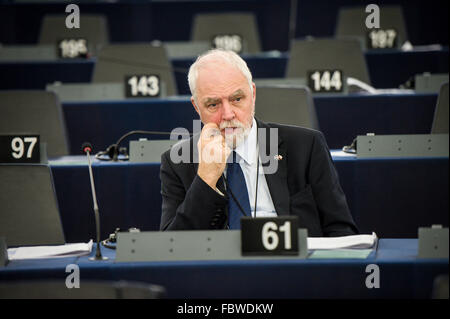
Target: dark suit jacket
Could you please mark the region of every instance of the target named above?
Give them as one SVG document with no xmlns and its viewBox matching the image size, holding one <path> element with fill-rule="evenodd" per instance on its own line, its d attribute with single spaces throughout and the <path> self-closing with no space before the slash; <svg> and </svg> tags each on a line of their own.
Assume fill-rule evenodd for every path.
<svg viewBox="0 0 450 319">
<path fill-rule="evenodd" d="M 278 128 L 278 154 L 283 157 L 278 162 L 278 168 L 274 174 L 266 174 L 265 176 L 275 209 L 279 216 L 288 215 L 296 215 L 299 219 L 299 228 L 308 228 L 308 236 L 340 236 L 357 234 L 358 230 L 352 218 L 324 137 L 319 131 L 300 127 L 275 124 L 268 124 L 257 120 L 258 128 Z M 223 197 L 205 183 L 197 174 L 198 163 L 174 163 L 170 157 L 170 150 L 162 154 L 160 175 L 161 181 L 162 207 L 161 230 L 216 229 L 223 229 L 227 224 L 227 210 L 228 196 Z M 191 151 L 191 160 L 196 157 L 198 135 L 182 143 L 188 143 Z M 266 150 L 260 145 L 260 154 L 265 151 L 269 154 L 270 131 L 267 130 Z M 226 195 L 221 177 L 216 185 Z M 265 172 L 268 163 L 262 163 Z"/>
</svg>

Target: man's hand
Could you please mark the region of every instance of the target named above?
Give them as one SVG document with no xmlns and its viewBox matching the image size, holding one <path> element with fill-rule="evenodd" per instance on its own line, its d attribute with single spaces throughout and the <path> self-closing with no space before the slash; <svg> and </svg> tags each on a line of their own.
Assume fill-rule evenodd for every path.
<svg viewBox="0 0 450 319">
<path fill-rule="evenodd" d="M 217 182 L 225 169 L 227 159 L 231 152 L 231 149 L 226 145 L 224 137 L 221 134 L 219 127 L 214 123 L 208 123 L 203 128 L 197 145 L 199 156 L 199 164 L 197 173 L 202 180 L 208 184 L 211 188 L 216 189 Z"/>
</svg>

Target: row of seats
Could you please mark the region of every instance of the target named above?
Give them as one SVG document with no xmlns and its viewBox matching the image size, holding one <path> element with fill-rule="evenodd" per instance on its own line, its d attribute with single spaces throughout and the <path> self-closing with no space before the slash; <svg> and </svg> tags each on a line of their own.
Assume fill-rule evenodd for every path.
<svg viewBox="0 0 450 319">
<path fill-rule="evenodd" d="M 235 12 L 231 13 L 200 13 L 194 16 L 191 34 L 191 41 L 205 43 L 209 46 L 225 47 L 241 53 L 257 53 L 262 51 L 258 25 L 254 14 L 246 12 Z M 362 47 L 366 49 L 387 48 L 400 48 L 408 39 L 402 8 L 398 6 L 386 6 L 380 8 L 380 14 L 383 18 L 380 22 L 380 27 L 377 34 L 369 36 L 365 21 L 368 14 L 363 6 L 340 8 L 338 15 L 338 21 L 335 32 L 335 37 L 356 37 L 361 41 Z M 106 17 L 102 15 L 96 15 L 82 14 L 80 21 L 81 28 L 69 29 L 65 27 L 66 15 L 46 15 L 43 19 L 38 42 L 40 44 L 56 44 L 59 40 L 67 38 L 86 38 L 93 49 L 98 45 L 109 43 L 108 22 Z M 395 34 L 385 34 L 381 35 L 380 31 L 387 31 L 392 30 Z"/>
<path fill-rule="evenodd" d="M 340 90 L 333 89 L 329 92 L 348 92 L 355 82 L 349 82 L 349 79 L 355 79 L 364 83 L 370 87 L 371 82 L 364 55 L 358 41 L 354 39 L 311 39 L 309 40 L 297 40 L 293 41 L 287 66 L 285 79 L 276 81 L 280 84 L 288 84 L 293 82 L 297 84 L 310 85 L 313 80 L 313 73 L 317 71 L 329 70 L 331 72 L 339 71 Z M 177 95 L 177 89 L 175 83 L 172 64 L 170 62 L 165 45 L 155 44 L 114 44 L 105 46 L 99 51 L 92 78 L 92 83 L 119 83 L 124 86 L 125 76 L 136 75 L 157 75 L 165 90 L 160 96 L 169 95 Z M 122 90 L 113 90 L 117 95 L 111 98 L 120 98 Z M 59 86 L 53 90 L 65 90 Z M 61 84 L 66 85 L 70 88 L 71 84 Z"/>
<path fill-rule="evenodd" d="M 46 142 L 48 155 L 52 157 L 61 156 L 69 154 L 66 128 L 60 102 L 55 93 L 43 91 L 0 91 L 0 134 L 9 134 L 30 131 L 41 135 L 41 142 Z M 267 86 L 261 85 L 258 89 L 257 107 L 255 111 L 258 118 L 265 121 L 282 123 L 320 129 L 314 104 L 310 90 L 303 86 L 275 86 L 271 85 Z M 439 96 L 434 117 L 431 133 L 448 133 L 449 127 L 448 121 L 449 117 L 448 82 L 442 86 Z"/>
</svg>

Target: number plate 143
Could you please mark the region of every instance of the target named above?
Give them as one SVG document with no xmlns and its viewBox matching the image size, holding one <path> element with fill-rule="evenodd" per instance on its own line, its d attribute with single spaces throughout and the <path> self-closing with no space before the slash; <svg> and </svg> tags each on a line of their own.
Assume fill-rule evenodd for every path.
<svg viewBox="0 0 450 319">
<path fill-rule="evenodd" d="M 299 250 L 298 243 L 298 218 L 295 216 L 285 216 L 287 217 L 261 218 L 241 217 L 241 240 L 242 254 L 255 256 L 262 255 L 298 255 Z"/>
</svg>

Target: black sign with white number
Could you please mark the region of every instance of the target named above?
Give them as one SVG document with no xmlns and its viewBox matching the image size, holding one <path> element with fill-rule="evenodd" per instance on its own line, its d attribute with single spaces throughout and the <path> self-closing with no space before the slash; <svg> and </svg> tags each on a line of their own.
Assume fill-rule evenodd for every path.
<svg viewBox="0 0 450 319">
<path fill-rule="evenodd" d="M 307 72 L 308 84 L 313 93 L 328 93 L 343 92 L 344 85 L 343 84 L 344 79 L 343 74 L 341 70 L 315 70 Z"/>
<path fill-rule="evenodd" d="M 82 38 L 74 38 L 72 39 L 62 39 L 57 42 L 58 54 L 59 58 L 65 58 L 69 59 L 76 58 L 88 58 L 88 43 L 86 39 Z"/>
<path fill-rule="evenodd" d="M 0 163 L 40 163 L 40 139 L 39 135 L 32 134 L 28 135 L 0 135 Z"/>
<path fill-rule="evenodd" d="M 243 39 L 240 35 L 234 34 L 222 34 L 218 35 L 215 35 L 212 40 L 212 47 L 214 48 L 218 48 L 227 50 L 231 50 L 237 53 L 241 53 L 243 49 Z"/>
<path fill-rule="evenodd" d="M 161 88 L 160 77 L 157 75 L 134 75 L 130 76 L 125 76 L 125 86 L 126 90 L 125 94 L 127 98 L 141 97 L 142 98 L 156 97 L 160 96 L 161 92 Z"/>
<path fill-rule="evenodd" d="M 259 256 L 264 255 L 298 255 L 299 251 L 298 242 L 298 218 L 295 216 L 285 216 L 287 217 L 261 218 L 241 217 L 241 240 L 242 254 L 245 255 Z"/>
<path fill-rule="evenodd" d="M 397 48 L 397 44 L 398 34 L 395 29 L 385 29 L 387 30 L 379 29 L 373 29 L 367 33 L 367 47 L 370 49 L 390 49 Z"/>
</svg>

